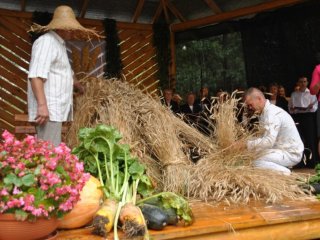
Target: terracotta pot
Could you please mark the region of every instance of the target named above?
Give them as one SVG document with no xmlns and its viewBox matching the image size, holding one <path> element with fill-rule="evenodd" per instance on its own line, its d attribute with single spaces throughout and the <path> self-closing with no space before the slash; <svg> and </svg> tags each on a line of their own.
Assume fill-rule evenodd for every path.
<svg viewBox="0 0 320 240">
<path fill-rule="evenodd" d="M 57 229 L 58 224 L 58 220 L 54 218 L 48 219 L 39 219 L 35 222 L 23 221 L 17 221 L 13 214 L 0 214 L 0 240 L 27 240 L 44 239 Z"/>
</svg>

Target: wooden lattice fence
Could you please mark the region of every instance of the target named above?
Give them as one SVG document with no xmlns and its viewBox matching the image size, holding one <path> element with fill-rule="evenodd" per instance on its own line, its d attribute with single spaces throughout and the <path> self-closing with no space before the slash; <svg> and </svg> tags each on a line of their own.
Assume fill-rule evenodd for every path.
<svg viewBox="0 0 320 240">
<path fill-rule="evenodd" d="M 16 125 L 15 114 L 27 114 L 27 77 L 32 45 L 27 31 L 30 27 L 32 14 L 15 11 L 11 11 L 0 9 L 0 129 L 7 129 L 14 133 Z M 120 42 L 121 59 L 123 63 L 123 70 L 122 75 L 127 81 L 132 83 L 151 93 L 156 93 L 158 86 L 158 80 L 157 76 L 158 68 L 156 58 L 155 48 L 152 43 L 152 25 L 143 24 L 117 23 Z M 90 56 L 97 54 L 94 66 L 87 65 L 88 72 L 92 75 L 99 76 L 103 76 L 103 72 L 105 63 L 104 42 L 93 41 L 87 44 L 71 42 L 68 45 L 68 49 L 71 63 L 74 65 L 73 55 L 83 56 L 85 51 L 89 51 Z M 95 20 L 81 19 L 80 22 L 87 27 L 94 27 L 103 34 L 103 27 L 101 21 Z"/>
</svg>

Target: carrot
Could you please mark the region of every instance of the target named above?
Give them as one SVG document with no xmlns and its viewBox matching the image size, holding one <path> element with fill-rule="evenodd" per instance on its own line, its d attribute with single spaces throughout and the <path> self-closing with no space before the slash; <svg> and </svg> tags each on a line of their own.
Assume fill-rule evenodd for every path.
<svg viewBox="0 0 320 240">
<path fill-rule="evenodd" d="M 103 204 L 97 212 L 96 215 L 93 220 L 93 224 L 92 224 L 94 228 L 92 232 L 94 234 L 101 236 L 106 237 L 108 232 L 110 232 L 114 224 L 114 221 L 118 205 L 118 203 L 114 200 L 109 199 L 105 200 Z"/>
<path fill-rule="evenodd" d="M 126 203 L 121 209 L 120 215 L 119 219 L 122 224 L 122 228 L 125 234 L 129 237 L 144 236 L 146 232 L 146 224 L 140 208 L 131 203 Z"/>
</svg>

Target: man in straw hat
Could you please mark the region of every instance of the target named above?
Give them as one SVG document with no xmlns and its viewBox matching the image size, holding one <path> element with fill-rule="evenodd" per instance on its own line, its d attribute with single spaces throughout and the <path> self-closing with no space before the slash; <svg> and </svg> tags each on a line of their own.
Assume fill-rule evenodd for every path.
<svg viewBox="0 0 320 240">
<path fill-rule="evenodd" d="M 77 88 L 81 91 L 81 85 L 74 82 L 73 73 L 69 61 L 65 44 L 65 40 L 70 40 L 75 38 L 80 39 L 88 39 L 100 36 L 93 30 L 85 28 L 76 20 L 73 10 L 67 6 L 60 6 L 55 9 L 52 21 L 46 26 L 42 26 L 35 24 L 31 27 L 31 31 L 42 32 L 47 32 L 37 39 L 33 44 L 28 77 L 28 105 L 29 121 L 36 123 L 36 129 L 38 138 L 50 141 L 56 146 L 61 143 L 61 136 L 62 122 L 72 120 L 73 91 L 73 87 Z"/>
<path fill-rule="evenodd" d="M 262 136 L 248 141 L 240 141 L 235 144 L 236 148 L 241 149 L 246 148 L 252 151 L 258 151 L 257 159 L 253 162 L 253 166 L 259 168 L 263 168 L 278 171 L 288 175 L 290 172 L 289 168 L 295 166 L 301 161 L 304 149 L 304 146 L 292 117 L 283 109 L 272 104 L 267 100 L 262 92 L 256 88 L 249 88 L 245 93 L 244 98 L 246 106 L 251 110 L 255 111 L 259 116 L 259 122 L 264 130 L 265 130 Z"/>
</svg>

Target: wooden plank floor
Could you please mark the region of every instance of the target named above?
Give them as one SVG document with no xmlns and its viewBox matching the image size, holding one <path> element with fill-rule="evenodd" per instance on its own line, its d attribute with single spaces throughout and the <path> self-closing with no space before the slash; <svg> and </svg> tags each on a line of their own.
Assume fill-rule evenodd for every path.
<svg viewBox="0 0 320 240">
<path fill-rule="evenodd" d="M 199 240 L 204 239 L 213 240 L 217 239 L 221 240 L 226 239 L 239 239 L 248 240 L 252 239 L 257 240 L 281 239 L 285 240 L 290 239 L 315 239 L 320 238 L 320 203 L 317 199 L 305 201 L 290 201 L 280 204 L 268 205 L 260 203 L 256 203 L 245 206 L 220 206 L 216 207 L 203 203 L 194 203 L 192 206 L 195 218 L 194 224 L 188 227 L 176 226 L 167 226 L 163 231 L 150 231 L 150 238 L 157 240 L 164 239 Z M 85 228 L 76 230 L 60 231 L 55 239 L 74 240 L 87 240 L 104 239 L 90 234 L 92 228 Z M 112 233 L 107 239 L 113 239 Z M 125 239 L 120 233 L 121 239 Z"/>
</svg>

